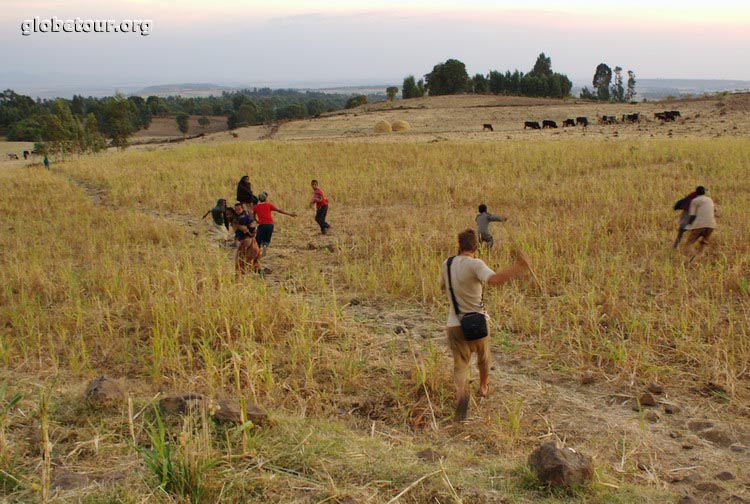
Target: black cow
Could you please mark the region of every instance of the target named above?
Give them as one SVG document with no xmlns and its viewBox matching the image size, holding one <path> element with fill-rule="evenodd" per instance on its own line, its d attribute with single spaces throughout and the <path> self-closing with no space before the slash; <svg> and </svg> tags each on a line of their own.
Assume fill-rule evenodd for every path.
<svg viewBox="0 0 750 504">
<path fill-rule="evenodd" d="M 582 125 L 584 128 L 588 126 L 588 121 L 587 117 L 580 116 L 582 117 L 576 117 L 576 125 Z"/>
<path fill-rule="evenodd" d="M 674 121 L 674 117 L 670 115 L 669 115 L 665 112 L 657 112 L 654 114 L 654 118 L 664 122 Z"/>
<path fill-rule="evenodd" d="M 551 120 L 543 120 L 542 124 L 542 128 L 545 129 L 554 129 L 558 128 L 558 127 L 555 121 Z"/>
<path fill-rule="evenodd" d="M 574 127 L 575 125 L 576 124 L 574 119 L 568 118 L 569 119 L 565 119 L 563 123 L 563 127 L 567 127 L 569 126 Z"/>
<path fill-rule="evenodd" d="M 528 128 L 535 129 L 541 129 L 541 127 L 538 122 L 534 121 L 525 121 L 524 126 L 524 130 Z"/>
<path fill-rule="evenodd" d="M 488 123 L 484 123 L 483 126 L 483 131 L 487 131 L 488 130 L 490 131 L 494 131 L 492 125 L 493 124 Z"/>
<path fill-rule="evenodd" d="M 606 125 L 612 124 L 616 124 L 617 120 L 616 116 L 602 116 L 600 120 L 599 119 L 599 124 Z"/>
<path fill-rule="evenodd" d="M 30 156 L 30 152 L 28 150 L 24 150 L 23 152 L 23 156 L 26 161 Z"/>
<path fill-rule="evenodd" d="M 673 111 L 665 111 L 664 113 L 671 121 L 675 121 L 677 117 L 681 117 L 681 116 L 680 112 L 676 110 L 671 110 Z"/>
<path fill-rule="evenodd" d="M 635 113 L 631 114 L 623 114 L 622 121 L 622 122 L 639 123 L 640 121 L 640 114 L 638 113 Z"/>
<path fill-rule="evenodd" d="M 17 160 L 19 159 L 17 154 L 13 153 L 8 153 L 8 158 L 11 160 Z"/>
</svg>

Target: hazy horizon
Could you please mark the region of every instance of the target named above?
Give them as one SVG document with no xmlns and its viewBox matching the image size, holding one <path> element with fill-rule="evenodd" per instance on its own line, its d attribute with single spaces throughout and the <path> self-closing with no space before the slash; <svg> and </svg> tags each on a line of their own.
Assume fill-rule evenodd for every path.
<svg viewBox="0 0 750 504">
<path fill-rule="evenodd" d="M 626 4 L 605 0 L 590 4 L 581 0 L 529 0 L 521 10 L 508 1 L 470 0 L 459 5 L 445 0 L 363 1 L 353 4 L 339 0 L 310 3 L 299 0 L 279 0 L 271 6 L 262 2 L 234 0 L 181 0 L 124 0 L 113 6 L 94 1 L 10 0 L 4 4 L 0 30 L 0 40 L 5 50 L 0 86 L 41 90 L 62 88 L 111 89 L 182 83 L 210 83 L 229 86 L 262 86 L 268 83 L 379 83 L 400 85 L 406 75 L 421 77 L 437 63 L 453 57 L 464 62 L 470 75 L 496 70 L 529 71 L 541 52 L 551 58 L 553 70 L 567 75 L 575 82 L 589 81 L 599 63 L 634 71 L 637 79 L 718 79 L 750 81 L 750 69 L 741 63 L 750 44 L 750 10 L 737 0 L 718 0 L 707 7 L 670 0 L 658 3 L 634 0 Z M 22 35 L 22 22 L 38 17 L 43 20 L 54 16 L 60 19 L 151 20 L 150 34 L 130 33 L 34 33 Z"/>
</svg>

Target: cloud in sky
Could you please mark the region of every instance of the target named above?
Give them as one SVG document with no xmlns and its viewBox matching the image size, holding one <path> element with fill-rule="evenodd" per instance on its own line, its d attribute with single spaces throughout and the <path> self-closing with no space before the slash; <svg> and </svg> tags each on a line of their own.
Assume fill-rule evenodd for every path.
<svg viewBox="0 0 750 504">
<path fill-rule="evenodd" d="M 553 69 L 574 78 L 589 78 L 599 62 L 634 70 L 640 78 L 718 78 L 750 80 L 750 68 L 742 64 L 750 47 L 750 9 L 741 1 L 725 0 L 696 4 L 683 1 L 645 2 L 527 0 L 519 10 L 517 2 L 497 0 L 472 0 L 458 3 L 453 0 L 352 1 L 328 0 L 314 2 L 298 0 L 251 2 L 239 0 L 128 0 L 112 4 L 99 1 L 5 1 L 0 30 L 6 68 L 17 68 L 55 85 L 56 81 L 157 83 L 195 81 L 235 83 L 363 80 L 391 81 L 397 85 L 406 74 L 423 75 L 436 63 L 453 57 L 465 62 L 470 74 L 499 70 L 529 70 L 541 51 L 552 58 Z M 153 19 L 153 33 L 146 37 L 135 34 L 33 34 L 25 38 L 20 31 L 21 21 L 38 16 L 42 18 Z"/>
</svg>

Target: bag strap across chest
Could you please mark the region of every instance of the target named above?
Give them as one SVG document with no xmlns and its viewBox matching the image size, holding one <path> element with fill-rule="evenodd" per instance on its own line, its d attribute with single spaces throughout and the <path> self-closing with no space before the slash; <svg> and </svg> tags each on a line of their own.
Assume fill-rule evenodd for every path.
<svg viewBox="0 0 750 504">
<path fill-rule="evenodd" d="M 447 272 L 449 288 L 456 316 L 460 315 L 459 307 L 456 299 L 454 293 L 452 286 L 451 271 L 451 265 L 455 257 L 453 256 L 447 259 Z"/>
</svg>

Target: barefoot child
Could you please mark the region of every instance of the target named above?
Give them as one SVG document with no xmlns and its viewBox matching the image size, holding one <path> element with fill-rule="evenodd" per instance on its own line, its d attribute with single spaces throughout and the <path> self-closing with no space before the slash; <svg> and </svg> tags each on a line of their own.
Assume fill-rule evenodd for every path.
<svg viewBox="0 0 750 504">
<path fill-rule="evenodd" d="M 295 213 L 290 213 L 278 208 L 267 201 L 267 193 L 261 191 L 258 195 L 259 202 L 253 207 L 253 215 L 258 224 L 256 236 L 257 243 L 260 248 L 260 253 L 261 257 L 265 256 L 267 248 L 270 242 L 274 229 L 274 221 L 272 216 L 272 212 L 276 212 L 293 217 L 297 217 Z"/>
<path fill-rule="evenodd" d="M 322 234 L 327 234 L 328 230 L 331 226 L 325 221 L 328 208 L 328 202 L 318 184 L 318 180 L 312 180 L 311 185 L 313 192 L 313 196 L 310 202 L 311 208 L 314 204 L 317 207 L 315 219 L 320 227 Z"/>
<path fill-rule="evenodd" d="M 479 213 L 476 217 L 477 229 L 480 243 L 487 243 L 488 248 L 492 248 L 494 242 L 492 234 L 489 231 L 489 222 L 502 222 L 507 220 L 507 218 L 488 213 L 486 204 L 480 204 L 478 208 Z"/>
</svg>

